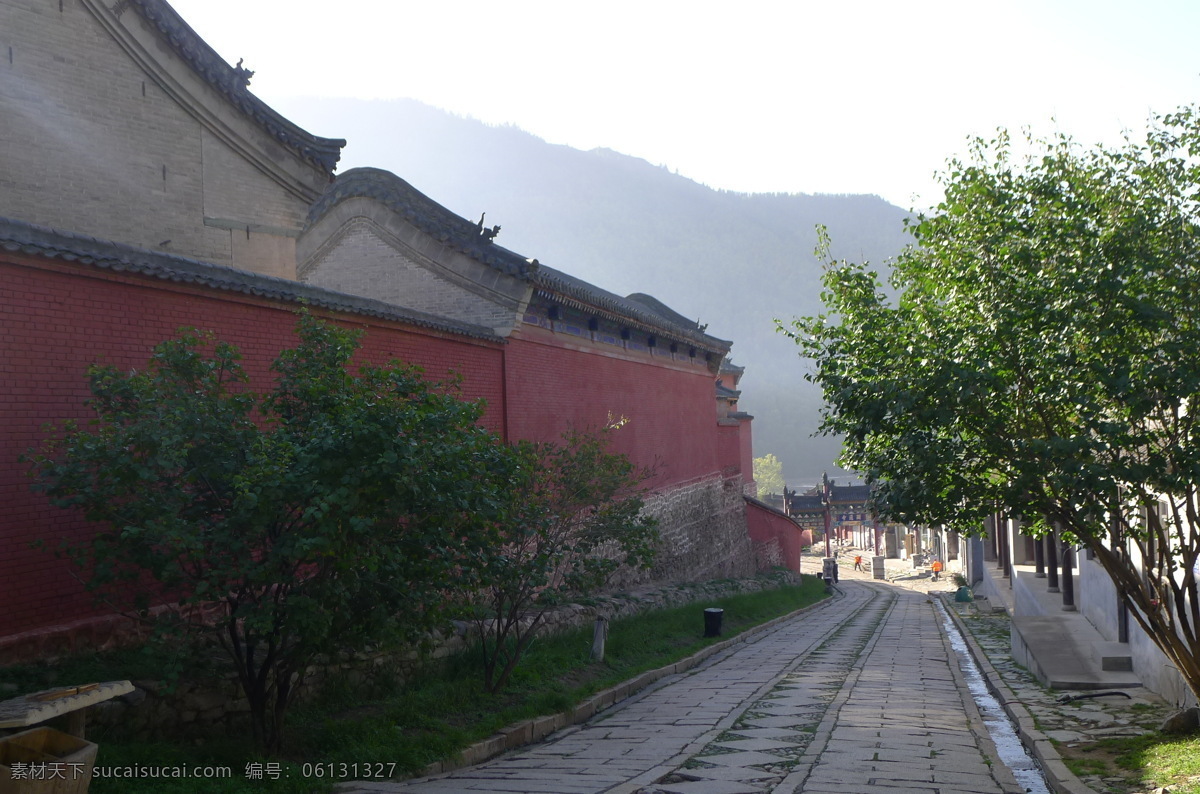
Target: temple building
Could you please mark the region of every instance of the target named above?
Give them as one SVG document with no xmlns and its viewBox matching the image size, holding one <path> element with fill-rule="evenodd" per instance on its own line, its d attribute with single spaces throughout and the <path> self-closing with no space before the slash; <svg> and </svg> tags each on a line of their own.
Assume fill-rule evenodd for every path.
<svg viewBox="0 0 1200 794">
<path fill-rule="evenodd" d="M 223 61 L 164 0 L 0 0 L 0 70 L 0 185 L 0 408 L 7 420 L 0 456 L 0 658 L 105 644 L 116 627 L 72 575 L 70 565 L 33 542 L 86 544 L 94 528 L 32 492 L 22 455 L 44 443 L 47 423 L 88 418 L 86 368 L 97 361 L 124 369 L 144 366 L 153 346 L 186 325 L 209 331 L 240 348 L 252 382 L 269 383 L 269 362 L 293 342 L 294 313 L 302 306 L 330 321 L 365 330 L 360 358 L 379 363 L 396 357 L 422 366 L 432 379 L 459 374 L 464 397 L 486 401 L 484 425 L 505 439 L 555 440 L 568 428 L 596 427 L 620 418 L 616 448 L 637 463 L 655 467 L 646 509 L 659 518 L 663 544 L 651 580 L 672 581 L 744 576 L 774 564 L 799 569 L 800 530 L 794 522 L 753 499 L 751 417 L 736 408 L 738 369 L 727 362 L 731 345 L 647 294 L 616 295 L 498 243 L 499 228 L 459 217 L 390 172 L 363 167 L 335 174 L 343 140 L 315 136 L 282 117 L 249 91 L 252 71 Z"/>
</svg>

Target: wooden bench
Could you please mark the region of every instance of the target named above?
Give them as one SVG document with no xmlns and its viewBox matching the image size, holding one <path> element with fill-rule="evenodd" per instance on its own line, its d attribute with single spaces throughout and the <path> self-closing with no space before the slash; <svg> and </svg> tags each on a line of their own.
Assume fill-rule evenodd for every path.
<svg viewBox="0 0 1200 794">
<path fill-rule="evenodd" d="M 30 694 L 0 702 L 0 729 L 23 728 L 39 724 L 66 714 L 68 720 L 67 733 L 80 739 L 85 739 L 86 714 L 89 707 L 132 692 L 135 687 L 128 681 L 114 681 L 71 687 L 60 687 Z"/>
</svg>

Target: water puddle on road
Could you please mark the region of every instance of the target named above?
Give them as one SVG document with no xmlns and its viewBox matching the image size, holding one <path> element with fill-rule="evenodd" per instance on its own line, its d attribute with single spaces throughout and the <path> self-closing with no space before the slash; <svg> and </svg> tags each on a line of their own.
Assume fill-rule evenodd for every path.
<svg viewBox="0 0 1200 794">
<path fill-rule="evenodd" d="M 1022 744 L 1012 723 L 997 700 L 988 690 L 982 675 L 967 647 L 966 642 L 941 602 L 935 598 L 934 602 L 941 613 L 946 632 L 952 647 L 959 658 L 964 678 L 1002 761 L 1013 773 L 1018 783 L 1030 794 L 1050 794 L 1050 789 L 1036 762 L 1028 753 Z"/>
</svg>

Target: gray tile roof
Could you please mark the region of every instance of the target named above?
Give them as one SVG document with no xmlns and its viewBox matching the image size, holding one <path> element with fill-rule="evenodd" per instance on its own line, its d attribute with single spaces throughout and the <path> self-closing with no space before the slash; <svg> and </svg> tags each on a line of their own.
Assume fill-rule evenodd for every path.
<svg viewBox="0 0 1200 794">
<path fill-rule="evenodd" d="M 734 364 L 729 360 L 727 359 L 722 362 L 719 373 L 723 375 L 726 374 L 734 374 L 739 375 L 744 374 L 745 368 Z"/>
<path fill-rule="evenodd" d="M 792 513 L 801 512 L 818 513 L 824 511 L 825 507 L 821 495 L 817 494 L 791 494 L 788 498 L 788 508 Z"/>
<path fill-rule="evenodd" d="M 740 397 L 741 393 L 739 390 L 734 390 L 727 387 L 720 383 L 716 383 L 716 393 L 718 398 L 729 400 L 736 400 Z"/>
<path fill-rule="evenodd" d="M 248 91 L 249 77 L 252 73 L 245 69 L 228 65 L 164 0 L 123 0 L 160 33 L 172 50 L 202 78 L 235 107 L 252 119 L 272 137 L 295 151 L 304 159 L 322 168 L 332 176 L 346 141 L 342 139 L 327 139 L 310 134 L 282 116 Z"/>
<path fill-rule="evenodd" d="M 833 502 L 860 503 L 866 503 L 870 497 L 871 489 L 869 485 L 852 485 L 843 486 L 831 485 L 831 499 Z"/>
<path fill-rule="evenodd" d="M 778 516 L 786 519 L 790 521 L 800 529 L 800 525 L 796 523 L 794 519 L 786 513 L 782 511 L 770 504 L 753 497 L 743 495 L 744 500 L 749 504 L 772 513 Z"/>
<path fill-rule="evenodd" d="M 652 296 L 644 293 L 633 293 L 626 296 L 625 300 L 639 305 L 679 326 L 698 328 L 698 323 L 676 312 Z"/>
<path fill-rule="evenodd" d="M 387 170 L 360 166 L 342 173 L 309 208 L 308 221 L 310 226 L 344 200 L 361 197 L 374 199 L 438 241 L 508 275 L 526 278 L 539 267 L 535 263 L 492 242 L 480 234 L 480 226 L 457 215 L 416 189 L 406 181 Z"/>
<path fill-rule="evenodd" d="M 180 283 L 193 284 L 218 290 L 246 294 L 337 311 L 401 322 L 437 331 L 497 342 L 504 341 L 489 329 L 401 308 L 389 303 L 342 293 L 285 279 L 257 274 L 226 266 L 147 250 L 7 218 L 0 217 L 0 250 L 35 255 L 47 258 L 79 263 L 114 272 L 126 272 Z"/>
<path fill-rule="evenodd" d="M 650 331 L 662 333 L 723 356 L 733 343 L 706 335 L 695 322 L 673 311 L 655 299 L 639 294 L 626 298 L 603 290 L 583 280 L 499 246 L 483 234 L 482 225 L 462 218 L 422 193 L 388 170 L 364 167 L 351 169 L 340 175 L 310 209 L 307 222 L 312 225 L 340 202 L 355 197 L 371 198 L 380 202 L 438 241 L 497 270 L 530 283 L 549 299 L 573 304 L 585 311 L 600 310 Z"/>
</svg>

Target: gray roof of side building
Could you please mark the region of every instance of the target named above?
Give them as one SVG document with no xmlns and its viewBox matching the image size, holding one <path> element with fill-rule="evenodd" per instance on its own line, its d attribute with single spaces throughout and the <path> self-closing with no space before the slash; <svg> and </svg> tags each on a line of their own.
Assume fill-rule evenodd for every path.
<svg viewBox="0 0 1200 794">
<path fill-rule="evenodd" d="M 869 485 L 852 485 L 843 486 L 831 485 L 831 501 L 838 502 L 843 502 L 866 503 L 870 497 L 871 489 Z"/>
<path fill-rule="evenodd" d="M 633 293 L 625 297 L 625 300 L 633 302 L 679 326 L 686 327 L 699 328 L 699 324 L 680 314 L 664 304 L 653 296 L 643 293 Z"/>
<path fill-rule="evenodd" d="M 583 309 L 598 309 L 723 355 L 733 343 L 705 334 L 698 324 L 671 310 L 656 299 L 638 294 L 625 298 L 599 288 L 583 280 L 497 245 L 481 234 L 483 226 L 459 216 L 422 193 L 400 177 L 386 170 L 365 167 L 351 169 L 340 175 L 310 208 L 307 223 L 313 224 L 340 202 L 351 198 L 364 197 L 378 201 L 438 241 L 484 264 L 529 283 L 550 297 L 568 302 L 575 302 Z"/>
<path fill-rule="evenodd" d="M 720 374 L 734 374 L 739 375 L 744 374 L 745 370 L 743 366 L 736 365 L 727 359 L 721 363 Z"/>
<path fill-rule="evenodd" d="M 825 508 L 823 497 L 819 494 L 792 494 L 788 499 L 788 508 L 794 511 L 815 512 L 822 512 Z"/>
<path fill-rule="evenodd" d="M 303 159 L 325 170 L 331 178 L 346 140 L 319 137 L 307 132 L 272 109 L 247 90 L 250 71 L 229 65 L 192 29 L 165 0 L 122 0 L 138 12 L 141 18 L 158 30 L 166 44 L 203 79 L 236 108 L 253 120 L 273 138 L 292 149 Z"/>
<path fill-rule="evenodd" d="M 343 293 L 286 279 L 253 273 L 231 267 L 153 251 L 54 229 L 0 216 L 0 250 L 4 250 L 89 265 L 114 272 L 125 272 L 204 287 L 400 322 L 436 331 L 500 343 L 504 341 L 490 329 L 398 307 L 390 303 Z"/>
</svg>

